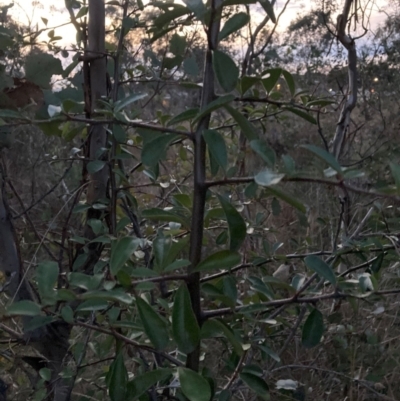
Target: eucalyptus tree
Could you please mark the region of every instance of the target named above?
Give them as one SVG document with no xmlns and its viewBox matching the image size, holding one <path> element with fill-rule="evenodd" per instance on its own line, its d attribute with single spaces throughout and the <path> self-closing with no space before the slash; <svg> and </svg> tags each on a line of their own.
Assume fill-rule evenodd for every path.
<svg viewBox="0 0 400 401">
<path fill-rule="evenodd" d="M 352 310 L 341 311 L 343 301 L 350 300 L 355 316 L 363 299 L 372 302 L 399 292 L 396 288 L 385 289 L 380 270 L 396 258 L 397 246 L 392 236 L 398 222 L 385 219 L 384 202 L 398 202 L 400 168 L 394 162 L 390 165 L 392 176 L 376 190 L 359 169 L 343 166 L 343 151 L 348 145 L 352 114 L 357 102 L 357 42 L 347 30 L 360 12 L 356 2 L 346 0 L 331 33 L 348 53 L 348 79 L 340 114 L 335 99 L 299 88 L 288 67 L 264 68 L 279 18 L 289 2 L 279 9 L 273 1 L 224 0 L 169 2 L 66 0 L 65 5 L 78 41 L 69 48 L 62 48 L 55 30 L 48 28 L 47 52 L 32 52 L 23 59 L 24 82 L 44 94 L 41 100 L 0 110 L 3 127 L 34 126 L 50 136 L 58 136 L 70 141 L 72 151 L 60 180 L 30 205 L 10 205 L 22 190 L 6 171 L 11 162 L 3 148 L 0 208 L 0 268 L 3 273 L 4 309 L 1 327 L 13 349 L 24 348 L 20 363 L 29 364 L 34 371 L 26 371 L 33 385 L 32 399 L 40 399 L 183 400 L 198 401 L 240 399 L 306 399 L 306 375 L 297 371 L 318 369 L 307 360 L 328 361 L 329 376 L 340 369 L 326 342 Z M 45 228 L 36 228 L 29 215 L 67 179 L 76 187 L 60 197 Z M 271 136 L 284 135 L 274 124 L 288 122 L 299 127 L 298 142 L 283 150 L 272 146 Z M 319 199 L 308 194 L 317 185 L 338 212 L 317 226 Z M 378 390 L 365 378 L 353 380 L 350 361 L 337 376 L 369 394 Z M 26 249 L 17 217 L 24 216 L 36 240 Z M 356 194 L 360 203 L 382 198 L 382 203 L 352 213 L 349 194 Z M 336 132 L 324 133 L 320 117 L 328 114 L 337 117 Z M 312 398 L 321 397 L 335 381 L 331 375 L 326 384 L 313 383 Z M 4 30 L 0 43 L 5 50 L 15 45 L 15 36 Z M 4 96 L 11 96 L 10 72 L 4 60 Z M 345 326 L 333 339 L 344 344 L 349 329 Z M 311 243 L 309 231 L 321 233 L 321 243 Z M 305 357 L 298 363 L 292 356 L 293 350 Z M 362 272 L 354 280 L 349 274 Z M 299 128 L 309 130 L 307 138 Z M 324 147 L 303 141 L 310 139 Z"/>
</svg>

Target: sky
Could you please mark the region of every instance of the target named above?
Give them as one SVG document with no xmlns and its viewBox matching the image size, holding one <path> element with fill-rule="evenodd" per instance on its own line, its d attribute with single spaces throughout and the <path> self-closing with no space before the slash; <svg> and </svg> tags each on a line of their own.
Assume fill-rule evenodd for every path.
<svg viewBox="0 0 400 401">
<path fill-rule="evenodd" d="M 27 23 L 28 20 L 34 25 L 38 24 L 39 28 L 46 27 L 41 19 L 43 17 L 48 19 L 48 27 L 52 27 L 69 22 L 69 17 L 65 11 L 64 1 L 60 0 L 42 0 L 38 1 L 24 0 L 15 0 L 13 8 L 9 11 L 17 21 Z M 284 30 L 298 14 L 310 10 L 313 2 L 309 0 L 291 0 L 286 10 L 279 23 L 279 29 Z M 385 12 L 379 12 L 379 10 L 388 11 L 388 0 L 372 0 L 368 2 L 373 9 L 371 25 L 372 29 L 376 29 L 379 24 L 383 22 L 386 17 Z M 57 36 L 62 36 L 63 40 L 57 43 L 62 45 L 66 45 L 70 44 L 75 34 L 74 28 L 70 25 L 58 28 L 55 32 Z M 277 16 L 287 0 L 277 0 L 276 9 Z M 13 0 L 8 1 L 0 0 L 0 6 L 8 4 Z M 261 14 L 259 18 L 264 18 Z M 47 39 L 45 35 L 43 39 Z M 55 6 L 54 4 L 60 4 Z"/>
</svg>

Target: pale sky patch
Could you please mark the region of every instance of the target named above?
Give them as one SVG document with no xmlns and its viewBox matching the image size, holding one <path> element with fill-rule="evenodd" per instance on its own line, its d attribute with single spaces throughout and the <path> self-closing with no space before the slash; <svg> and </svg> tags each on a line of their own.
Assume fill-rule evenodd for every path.
<svg viewBox="0 0 400 401">
<path fill-rule="evenodd" d="M 29 23 L 33 26 L 38 25 L 39 29 L 45 27 L 42 18 L 48 19 L 48 27 L 55 27 L 69 22 L 69 15 L 65 10 L 64 1 L 60 0 L 42 0 L 38 1 L 22 0 L 16 0 L 10 12 L 14 19 L 18 22 L 25 23 Z M 297 15 L 302 14 L 312 9 L 313 2 L 309 0 L 291 0 L 284 14 L 279 21 L 279 30 L 284 30 Z M 376 29 L 378 25 L 383 23 L 390 11 L 389 6 L 389 0 L 377 0 L 369 2 L 369 9 L 372 9 L 371 29 Z M 55 34 L 64 38 L 57 43 L 63 46 L 67 46 L 75 42 L 75 29 L 70 23 L 69 25 L 56 28 Z M 277 0 L 275 9 L 277 16 L 287 0 Z M 0 1 L 0 7 L 10 3 L 11 1 Z M 47 33 L 41 36 L 41 40 L 48 40 Z M 260 15 L 260 19 L 264 18 L 265 13 L 261 8 Z M 345 2 L 342 0 L 339 4 Z"/>
</svg>

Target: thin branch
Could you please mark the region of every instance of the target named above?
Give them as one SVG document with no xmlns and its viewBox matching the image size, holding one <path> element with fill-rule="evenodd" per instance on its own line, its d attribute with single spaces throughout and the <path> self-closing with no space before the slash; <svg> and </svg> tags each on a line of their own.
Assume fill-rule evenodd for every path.
<svg viewBox="0 0 400 401">
<path fill-rule="evenodd" d="M 114 330 L 110 330 L 96 325 L 92 325 L 87 323 L 76 321 L 73 325 L 83 327 L 105 334 L 112 336 L 120 340 L 125 343 L 133 346 L 139 349 L 142 349 L 155 354 L 159 355 L 164 358 L 168 360 L 172 363 L 177 366 L 183 366 L 183 363 L 167 353 L 157 350 L 149 346 L 141 344 L 119 333 Z"/>
<path fill-rule="evenodd" d="M 349 240 L 350 240 L 356 237 L 360 232 L 368 220 L 374 210 L 374 207 L 371 207 L 366 214 L 360 223 L 356 228 L 352 234 L 350 235 Z"/>
<path fill-rule="evenodd" d="M 131 282 L 132 287 L 133 286 L 138 285 L 144 283 L 151 282 L 153 283 L 171 281 L 186 281 L 189 275 L 185 274 L 174 274 L 176 275 L 161 276 L 153 277 L 140 280 L 136 280 Z"/>
<path fill-rule="evenodd" d="M 310 177 L 283 177 L 280 182 L 294 182 L 317 183 L 342 188 L 352 192 L 381 198 L 385 198 L 394 200 L 400 203 L 400 196 L 385 193 L 368 190 L 358 187 L 353 186 L 343 181 L 337 180 L 332 180 L 320 178 Z M 208 188 L 215 186 L 230 185 L 245 184 L 250 183 L 254 181 L 254 177 L 234 177 L 225 179 L 210 181 L 206 181 L 205 184 Z"/>
<path fill-rule="evenodd" d="M 59 181 L 44 194 L 35 202 L 25 209 L 19 214 L 15 216 L 13 216 L 14 221 L 15 220 L 19 218 L 28 212 L 42 201 L 53 192 L 55 191 L 60 184 L 65 178 L 72 168 L 73 166 L 73 160 L 70 165 L 64 172 Z"/>
<path fill-rule="evenodd" d="M 224 390 L 228 390 L 236 379 L 243 364 L 245 358 L 247 354 L 247 352 L 243 352 L 242 356 L 240 357 L 239 361 L 236 366 L 235 370 L 230 378 L 228 382 L 224 387 Z"/>
<path fill-rule="evenodd" d="M 57 257 L 53 254 L 44 241 L 43 242 L 44 237 L 41 237 L 27 211 L 26 210 L 24 203 L 10 179 L 7 179 L 7 182 L 12 191 L 17 199 L 21 207 L 24 211 L 25 217 L 29 224 L 32 230 L 39 241 L 40 243 L 42 240 L 42 245 L 45 250 L 50 257 L 51 258 L 55 261 L 58 261 Z"/>
<path fill-rule="evenodd" d="M 257 305 L 266 309 L 279 307 L 283 305 L 300 304 L 304 303 L 307 304 L 314 304 L 320 301 L 334 299 L 340 299 L 348 297 L 356 297 L 353 295 L 349 295 L 343 294 L 339 292 L 330 293 L 312 297 L 304 297 L 300 298 L 296 297 L 285 298 L 266 302 L 262 302 Z M 235 313 L 242 313 L 242 310 L 247 308 L 251 305 L 243 305 L 233 308 L 222 308 L 214 310 L 203 311 L 204 318 L 207 319 L 228 315 Z"/>
<path fill-rule="evenodd" d="M 307 310 L 307 306 L 303 305 L 296 321 L 285 341 L 283 345 L 277 354 L 281 357 L 288 347 L 292 341 L 304 317 Z M 276 364 L 276 360 L 274 360 L 271 364 L 268 370 L 271 370 Z"/>
<path fill-rule="evenodd" d="M 343 373 L 313 366 L 302 365 L 298 365 L 292 364 L 294 365 L 286 365 L 278 367 L 273 369 L 271 373 L 286 369 L 299 369 L 310 370 L 318 371 L 331 374 L 345 378 L 345 379 L 356 383 L 364 387 L 375 394 L 375 395 L 380 397 L 385 400 L 390 401 L 397 401 L 392 398 L 380 393 L 371 387 L 366 381 L 355 379 Z"/>
<path fill-rule="evenodd" d="M 309 297 L 293 297 L 258 303 L 257 305 L 266 309 L 279 307 L 283 305 L 306 304 L 315 304 L 321 301 L 327 300 L 353 298 L 360 298 L 356 295 L 352 294 L 345 294 L 338 291 L 335 291 L 330 293 Z M 203 315 L 204 319 L 208 319 L 236 313 L 243 313 L 242 311 L 252 305 L 242 305 L 234 308 L 224 308 L 213 310 L 203 311 Z M 389 290 L 373 291 L 369 293 L 370 296 L 375 295 L 379 296 L 400 294 L 400 289 L 387 289 Z M 364 295 L 361 299 L 365 299 Z"/>
<path fill-rule="evenodd" d="M 2 323 L 0 323 L 0 330 L 2 330 L 8 334 L 12 337 L 17 340 L 23 341 L 24 339 L 24 338 L 23 334 L 21 334 L 15 331 L 4 324 Z"/>
<path fill-rule="evenodd" d="M 357 249 L 350 248 L 346 249 L 340 249 L 340 251 L 328 250 L 330 251 L 320 251 L 305 253 L 280 255 L 276 255 L 273 257 L 267 258 L 262 261 L 255 264 L 251 263 L 246 263 L 238 265 L 234 267 L 229 270 L 223 270 L 217 273 L 200 278 L 201 283 L 207 282 L 224 276 L 243 269 L 250 268 L 255 268 L 260 267 L 266 264 L 278 261 L 282 261 L 284 259 L 292 260 L 295 259 L 303 259 L 309 256 L 332 256 L 338 253 L 338 254 L 342 255 L 356 253 L 360 251 Z M 297 293 L 298 295 L 305 291 L 315 278 L 317 274 L 313 274 L 301 288 Z M 369 252 L 380 252 L 395 249 L 395 245 L 387 245 L 382 248 L 375 248 L 369 249 Z M 377 258 L 372 258 L 369 262 L 365 262 L 365 266 L 372 262 Z M 355 270 L 359 268 L 364 267 L 360 265 Z M 348 274 L 353 270 L 347 272 Z M 344 273 L 339 276 L 345 275 Z"/>
<path fill-rule="evenodd" d="M 375 257 L 363 263 L 353 267 L 339 274 L 338 277 L 344 277 L 351 273 L 360 269 L 366 267 L 370 266 L 374 261 L 378 259 L 378 256 Z"/>
<path fill-rule="evenodd" d="M 278 107 L 289 107 L 296 108 L 310 112 L 317 112 L 320 110 L 305 106 L 303 104 L 297 103 L 293 101 L 277 101 L 267 97 L 262 98 L 256 97 L 238 97 L 234 99 L 234 100 L 238 102 L 244 102 L 261 103 L 265 103 L 277 106 Z"/>
</svg>

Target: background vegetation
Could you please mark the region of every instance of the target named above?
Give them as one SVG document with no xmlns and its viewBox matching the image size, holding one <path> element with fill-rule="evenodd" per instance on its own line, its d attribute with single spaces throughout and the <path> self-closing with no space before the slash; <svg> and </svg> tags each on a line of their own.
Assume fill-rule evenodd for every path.
<svg viewBox="0 0 400 401">
<path fill-rule="evenodd" d="M 371 28 L 380 4 L 351 0 L 315 2 L 311 10 L 298 15 L 285 31 L 277 29 L 291 2 L 276 4 L 275 0 L 143 1 L 66 0 L 64 7 L 77 38 L 67 46 L 45 14 L 40 25 L 17 23 L 12 17 L 12 4 L 0 6 L 0 125 L 1 162 L 0 230 L 1 310 L 0 335 L 0 400 L 192 400 L 396 400 L 400 399 L 398 330 L 400 199 L 398 68 L 400 21 L 396 2 L 388 5 L 383 25 Z"/>
</svg>

